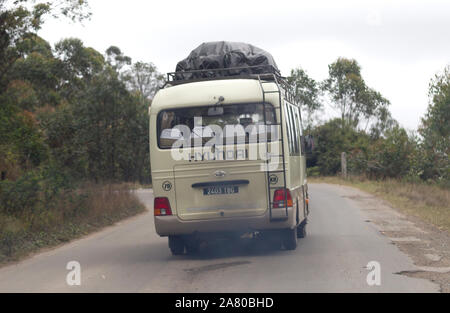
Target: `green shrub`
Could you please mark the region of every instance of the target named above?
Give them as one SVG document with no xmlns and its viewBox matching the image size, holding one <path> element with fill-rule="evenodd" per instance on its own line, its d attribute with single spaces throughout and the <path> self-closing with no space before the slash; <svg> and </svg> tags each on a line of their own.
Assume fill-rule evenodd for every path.
<svg viewBox="0 0 450 313">
<path fill-rule="evenodd" d="M 324 124 L 317 127 L 312 131 L 316 142 L 316 146 L 311 157 L 308 159 L 308 165 L 312 167 L 317 166 L 320 173 L 322 176 L 335 175 L 341 171 L 341 153 L 346 152 L 348 156 L 352 155 L 353 151 L 360 152 L 364 155 L 369 143 L 369 136 L 363 132 L 358 131 L 349 126 L 342 126 L 341 119 L 334 119 Z M 351 169 L 352 164 L 349 164 Z"/>
<path fill-rule="evenodd" d="M 37 172 L 33 171 L 25 174 L 15 181 L 4 180 L 6 181 L 0 181 L 0 213 L 16 216 L 19 216 L 25 213 L 33 211 L 35 207 L 39 205 L 41 188 L 40 183 L 41 178 Z"/>
<path fill-rule="evenodd" d="M 25 234 L 24 230 L 24 226 L 22 222 L 18 219 L 10 216 L 0 215 L 0 261 L 2 258 L 2 254 L 6 256 L 12 255 L 15 247 L 19 241 L 22 241 Z"/>
<path fill-rule="evenodd" d="M 310 177 L 316 177 L 320 176 L 320 168 L 317 166 L 313 166 L 315 167 L 308 167 L 307 170 L 307 176 Z"/>
<path fill-rule="evenodd" d="M 386 132 L 386 137 L 379 139 L 369 147 L 368 154 L 368 159 L 367 172 L 369 177 L 380 178 L 400 178 L 405 176 L 410 172 L 411 164 L 410 156 L 414 153 L 415 144 L 410 139 L 404 129 L 400 127 L 394 127 L 393 129 Z"/>
</svg>

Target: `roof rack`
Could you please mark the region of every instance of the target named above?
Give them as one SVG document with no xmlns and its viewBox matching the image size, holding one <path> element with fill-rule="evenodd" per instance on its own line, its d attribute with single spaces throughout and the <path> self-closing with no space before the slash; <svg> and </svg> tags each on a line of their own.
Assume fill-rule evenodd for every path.
<svg viewBox="0 0 450 313">
<path fill-rule="evenodd" d="M 259 66 L 235 67 L 227 68 L 207 69 L 173 72 L 167 73 L 167 78 L 166 82 L 162 88 L 168 86 L 172 86 L 196 82 L 215 80 L 234 79 L 247 79 L 264 80 L 277 82 L 285 90 L 284 95 L 285 99 L 298 106 L 293 90 L 293 88 L 274 66 L 270 65 L 257 65 Z"/>
<path fill-rule="evenodd" d="M 167 81 L 188 81 L 194 79 L 205 78 L 216 79 L 231 76 L 241 75 L 258 74 L 275 74 L 280 76 L 279 70 L 272 65 L 259 65 L 255 66 L 244 66 L 240 67 L 220 68 L 207 69 L 193 70 L 172 72 L 167 74 Z"/>
</svg>

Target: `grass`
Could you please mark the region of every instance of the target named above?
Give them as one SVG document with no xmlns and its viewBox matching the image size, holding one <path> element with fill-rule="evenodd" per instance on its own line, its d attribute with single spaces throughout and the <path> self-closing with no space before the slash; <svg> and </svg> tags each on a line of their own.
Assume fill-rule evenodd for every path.
<svg viewBox="0 0 450 313">
<path fill-rule="evenodd" d="M 53 201 L 51 207 L 40 208 L 36 206 L 35 210 L 17 215 L 0 214 L 0 264 L 16 261 L 43 248 L 53 247 L 96 231 L 106 226 L 111 225 L 120 220 L 137 214 L 145 210 L 144 206 L 140 203 L 135 195 L 131 193 L 127 185 L 101 185 L 89 184 L 84 186 L 82 190 L 71 191 L 60 195 Z"/>
<path fill-rule="evenodd" d="M 417 217 L 426 223 L 430 223 L 442 230 L 450 232 L 450 189 L 431 184 L 419 183 L 411 183 L 390 179 L 392 180 L 375 181 L 366 179 L 361 177 L 351 177 L 345 180 L 339 177 L 314 177 L 307 180 L 313 183 L 327 183 L 351 186 L 375 195 L 387 201 L 394 207 L 403 213 Z"/>
</svg>

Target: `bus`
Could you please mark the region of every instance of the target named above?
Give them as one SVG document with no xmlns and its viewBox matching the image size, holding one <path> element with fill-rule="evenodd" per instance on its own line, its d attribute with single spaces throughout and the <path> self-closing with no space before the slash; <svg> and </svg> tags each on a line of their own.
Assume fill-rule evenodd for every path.
<svg viewBox="0 0 450 313">
<path fill-rule="evenodd" d="M 154 200 L 154 221 L 157 235 L 168 238 L 168 245 L 173 255 L 189 254 L 197 252 L 201 241 L 227 235 L 261 234 L 280 237 L 280 246 L 288 250 L 296 250 L 298 238 L 305 238 L 309 205 L 306 169 L 306 151 L 307 147 L 302 128 L 301 110 L 288 83 L 275 71 L 264 70 L 259 74 L 234 75 L 230 76 L 222 75 L 221 70 L 204 70 L 205 75 L 194 79 L 176 79 L 177 73 L 169 73 L 167 83 L 156 94 L 149 109 L 150 121 L 150 153 Z"/>
</svg>

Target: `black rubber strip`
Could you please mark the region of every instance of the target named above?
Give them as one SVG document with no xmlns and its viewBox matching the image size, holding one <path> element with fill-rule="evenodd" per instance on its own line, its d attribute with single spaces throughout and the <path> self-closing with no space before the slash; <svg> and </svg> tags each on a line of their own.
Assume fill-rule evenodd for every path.
<svg viewBox="0 0 450 313">
<path fill-rule="evenodd" d="M 222 181 L 208 182 L 204 182 L 192 184 L 192 188 L 198 188 L 216 186 L 220 186 L 239 185 L 248 185 L 250 181 L 246 180 L 232 180 L 230 181 Z"/>
</svg>

